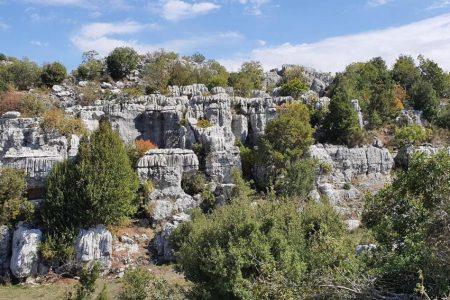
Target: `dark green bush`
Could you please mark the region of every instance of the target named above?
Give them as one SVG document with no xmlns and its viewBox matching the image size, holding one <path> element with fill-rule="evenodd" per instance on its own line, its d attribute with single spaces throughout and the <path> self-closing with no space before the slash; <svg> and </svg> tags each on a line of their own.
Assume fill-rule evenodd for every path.
<svg viewBox="0 0 450 300">
<path fill-rule="evenodd" d="M 334 283 L 339 282 L 338 276 L 332 276 L 342 272 L 352 277 L 358 267 L 354 257 L 354 244 L 343 237 L 344 230 L 339 215 L 327 204 L 309 203 L 299 215 L 299 208 L 293 201 L 283 202 L 259 202 L 252 204 L 248 201 L 237 199 L 230 204 L 219 208 L 208 215 L 194 214 L 192 221 L 181 225 L 171 237 L 176 249 L 178 265 L 188 280 L 193 281 L 193 297 L 197 299 L 299 299 L 324 293 L 323 288 L 318 288 L 320 282 L 330 280 Z"/>
<path fill-rule="evenodd" d="M 197 173 L 194 175 L 183 175 L 181 185 L 184 192 L 192 196 L 202 193 L 205 190 L 207 183 L 205 175 L 202 173 Z"/>
<path fill-rule="evenodd" d="M 33 204 L 27 200 L 25 196 L 26 194 L 27 186 L 25 178 L 25 174 L 23 171 L 9 168 L 2 168 L 0 171 L 0 225 L 14 225 L 19 221 L 26 221 L 30 223 L 34 222 L 34 216 L 35 208 Z"/>
<path fill-rule="evenodd" d="M 106 59 L 107 68 L 110 75 L 115 79 L 121 79 L 129 74 L 132 70 L 136 68 L 138 63 L 139 57 L 138 53 L 134 49 L 127 47 L 118 47 L 112 51 Z"/>
<path fill-rule="evenodd" d="M 40 76 L 41 71 L 37 64 L 28 60 L 27 58 L 23 60 L 14 60 L 12 64 L 8 65 L 7 69 L 9 74 L 9 78 L 16 88 L 20 90 L 26 90 L 33 87 L 37 86 L 39 84 Z"/>
<path fill-rule="evenodd" d="M 108 121 L 102 121 L 99 128 L 89 137 L 83 137 L 80 143 L 78 155 L 74 162 L 68 161 L 57 164 L 52 170 L 47 178 L 46 193 L 42 214 L 43 224 L 50 230 L 55 233 L 75 230 L 81 226 L 85 227 L 98 224 L 110 225 L 119 223 L 136 212 L 138 204 L 137 191 L 139 187 L 137 177 L 131 165 L 124 146 L 117 133 L 112 130 Z"/>
<path fill-rule="evenodd" d="M 64 65 L 60 64 L 62 63 L 54 62 L 56 63 L 48 64 L 44 65 L 42 69 L 41 78 L 42 82 L 49 87 L 62 83 L 63 81 L 67 76 L 67 71 Z"/>
<path fill-rule="evenodd" d="M 450 155 L 443 151 L 434 156 L 428 157 L 424 154 L 417 154 L 410 163 L 408 172 L 400 172 L 391 184 L 375 195 L 367 196 L 362 217 L 365 225 L 372 230 L 378 247 L 373 265 L 378 274 L 377 286 L 397 292 L 412 294 L 416 291 L 416 284 L 421 283 L 424 289 L 432 299 L 447 296 L 450 291 L 450 233 L 450 220 L 448 216 L 450 212 Z M 423 273 L 423 283 L 420 277 L 419 273 Z"/>
</svg>

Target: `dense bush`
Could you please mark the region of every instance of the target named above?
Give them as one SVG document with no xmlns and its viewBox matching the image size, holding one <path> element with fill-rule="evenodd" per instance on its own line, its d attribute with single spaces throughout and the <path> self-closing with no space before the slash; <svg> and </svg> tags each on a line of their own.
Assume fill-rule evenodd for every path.
<svg viewBox="0 0 450 300">
<path fill-rule="evenodd" d="M 300 78 L 296 78 L 289 81 L 281 86 L 281 94 L 284 96 L 291 96 L 296 99 L 297 99 L 304 93 L 309 90 L 309 87 L 305 81 Z"/>
<path fill-rule="evenodd" d="M 414 109 L 423 111 L 423 115 L 426 119 L 430 121 L 434 121 L 438 113 L 439 103 L 439 99 L 436 92 L 433 87 L 431 83 L 423 80 L 419 80 L 412 85 L 411 92 L 411 104 Z"/>
<path fill-rule="evenodd" d="M 33 87 L 37 86 L 41 82 L 39 82 L 41 71 L 37 64 L 28 60 L 27 58 L 23 60 L 14 60 L 12 64 L 8 65 L 7 68 L 11 82 L 17 89 L 22 90 L 26 90 Z"/>
<path fill-rule="evenodd" d="M 138 205 L 137 201 L 138 179 L 131 166 L 124 146 L 117 133 L 112 130 L 110 124 L 106 121 L 101 121 L 100 126 L 90 137 L 83 137 L 80 143 L 78 155 L 74 161 L 67 161 L 57 164 L 50 173 L 47 179 L 45 200 L 43 205 L 42 218 L 46 228 L 52 232 L 58 233 L 76 229 L 80 227 L 102 224 L 108 225 L 118 224 L 136 211 Z"/>
<path fill-rule="evenodd" d="M 450 212 L 450 155 L 444 151 L 428 158 L 425 154 L 417 154 L 410 163 L 408 172 L 400 173 L 391 184 L 375 195 L 367 197 L 362 221 L 373 231 L 378 248 L 373 266 L 379 273 L 377 285 L 383 288 L 398 292 L 413 294 L 417 284 L 421 284 L 431 298 L 445 297 L 450 291 L 450 220 L 448 216 Z"/>
<path fill-rule="evenodd" d="M 236 95 L 246 97 L 250 96 L 250 92 L 255 89 L 262 89 L 261 82 L 262 84 L 263 70 L 262 65 L 258 62 L 251 61 L 243 63 L 239 72 L 235 73 L 231 73 L 228 82 L 229 85 L 234 88 Z"/>
<path fill-rule="evenodd" d="M 396 128 L 395 133 L 394 139 L 397 146 L 412 145 L 419 145 L 430 140 L 432 136 L 432 130 L 418 125 L 411 125 L 413 126 L 408 126 L 400 128 Z"/>
<path fill-rule="evenodd" d="M 84 124 L 81 119 L 72 117 L 64 114 L 64 112 L 57 109 L 53 109 L 43 113 L 43 119 L 41 125 L 42 130 L 47 133 L 57 133 L 62 135 L 68 138 L 70 138 L 72 134 L 79 135 L 85 134 L 86 130 Z"/>
<path fill-rule="evenodd" d="M 200 172 L 199 172 L 195 174 L 183 175 L 181 185 L 184 192 L 192 196 L 202 193 L 204 191 L 207 184 L 206 178 L 204 174 Z"/>
<path fill-rule="evenodd" d="M 127 47 L 118 47 L 112 51 L 106 59 L 107 68 L 110 75 L 115 79 L 121 79 L 129 74 L 132 70 L 136 68 L 138 63 L 139 57 L 138 53 L 134 49 Z"/>
<path fill-rule="evenodd" d="M 256 163 L 260 168 L 264 168 L 266 176 L 262 181 L 258 176 L 257 184 L 260 189 L 266 189 L 272 187 L 279 189 L 279 193 L 285 186 L 289 181 L 297 181 L 294 177 L 288 178 L 284 178 L 286 174 L 290 174 L 294 176 L 292 168 L 300 167 L 296 171 L 305 170 L 297 161 L 304 158 L 304 155 L 309 146 L 313 143 L 313 134 L 314 130 L 310 124 L 310 118 L 308 110 L 304 104 L 297 103 L 283 105 L 279 107 L 277 116 L 267 124 L 264 136 L 261 137 L 258 142 L 258 150 L 256 153 Z M 283 177 L 283 183 L 278 180 Z"/>
<path fill-rule="evenodd" d="M 5 225 L 5 224 L 14 226 L 19 221 L 26 221 L 30 222 L 34 221 L 34 205 L 26 199 L 26 187 L 25 174 L 23 171 L 9 168 L 2 168 L 0 171 L 0 225 Z"/>
<path fill-rule="evenodd" d="M 308 203 L 301 214 L 297 213 L 300 208 L 293 202 L 260 202 L 252 204 L 242 199 L 237 199 L 230 204 L 217 209 L 209 215 L 193 214 L 193 221 L 181 225 L 173 234 L 171 238 L 176 250 L 178 265 L 188 279 L 194 283 L 192 298 L 199 299 L 297 299 L 326 293 L 323 288 L 319 288 L 320 284 L 333 284 L 343 279 L 336 275 L 341 274 L 351 277 L 357 268 L 353 253 L 354 249 L 353 243 L 343 237 L 344 230 L 339 215 L 326 203 Z"/>
<path fill-rule="evenodd" d="M 67 71 L 64 65 L 60 64 L 62 63 L 55 62 L 55 63 L 43 65 L 41 76 L 42 83 L 50 87 L 54 85 L 59 84 L 67 77 Z"/>
<path fill-rule="evenodd" d="M 82 59 L 82 63 L 77 69 L 77 76 L 79 79 L 90 80 L 95 80 L 100 79 L 103 72 L 103 65 L 102 61 L 97 58 L 99 54 L 95 51 L 88 51 L 83 53 Z"/>
<path fill-rule="evenodd" d="M 357 114 L 350 101 L 344 93 L 338 93 L 332 99 L 329 106 L 329 112 L 324 121 L 324 128 L 326 135 L 326 140 L 333 143 L 352 145 L 356 144 L 362 133 L 360 128 Z"/>
<path fill-rule="evenodd" d="M 169 284 L 166 280 L 156 277 L 143 268 L 138 268 L 126 270 L 124 277 L 122 279 L 122 289 L 119 295 L 119 300 L 143 300 L 147 299 L 160 300 L 167 300 L 165 299 L 177 300 L 186 299 L 185 294 L 185 290 L 181 287 L 175 284 Z"/>
</svg>

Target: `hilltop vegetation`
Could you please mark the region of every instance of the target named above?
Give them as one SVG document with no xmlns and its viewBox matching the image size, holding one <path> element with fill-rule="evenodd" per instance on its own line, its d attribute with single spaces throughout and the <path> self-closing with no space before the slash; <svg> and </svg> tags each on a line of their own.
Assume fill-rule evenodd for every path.
<svg viewBox="0 0 450 300">
<path fill-rule="evenodd" d="M 417 62 L 410 56 L 400 56 L 391 69 L 381 58 L 352 64 L 332 78 L 329 86 L 310 91 L 314 84 L 304 67 L 291 65 L 267 75 L 259 62 L 244 62 L 238 72 L 229 72 L 218 61 L 206 59 L 200 52 L 186 58 L 163 50 L 143 55 L 130 48 L 117 48 L 103 60 L 95 51 L 84 52 L 80 66 L 69 75 L 61 63 L 47 64 L 41 67 L 29 60 L 0 56 L 0 113 L 16 111 L 38 123 L 43 135 L 25 137 L 43 144 L 56 135 L 59 148 L 77 144 L 77 154 L 55 164 L 46 179 L 44 200 L 36 205 L 27 200 L 26 173 L 15 169 L 2 167 L 0 181 L 0 224 L 9 229 L 23 221 L 44 233 L 38 250 L 43 262 L 55 270 L 61 267 L 71 275 L 81 275 L 80 283 L 72 293 L 75 299 L 92 299 L 94 293 L 105 299 L 107 292 L 95 293 L 95 282 L 101 270 L 95 263 L 81 268 L 75 265 L 75 241 L 79 230 L 102 224 L 111 230 L 139 218 L 141 223 L 168 234 L 164 246 L 171 244 L 176 268 L 189 282 L 183 287 L 152 276 L 144 267 L 125 270 L 119 299 L 391 299 L 397 297 L 444 298 L 450 296 L 450 243 L 449 226 L 450 156 L 447 150 L 413 155 L 405 170 L 397 169 L 392 181 L 378 192 L 363 196 L 362 224 L 358 229 L 350 228 L 332 198 L 316 191 L 317 176 L 334 172 L 332 165 L 311 157 L 310 147 L 318 142 L 355 146 L 374 145 L 370 150 L 383 148 L 380 138 L 392 149 L 419 145 L 439 140 L 440 146 L 448 146 L 450 123 L 450 75 L 431 60 L 419 56 Z M 282 99 L 267 110 L 267 124 L 249 121 L 245 125 L 261 126 L 261 131 L 250 138 L 232 137 L 230 148 L 220 148 L 220 167 L 231 164 L 225 155 L 235 149 L 242 169 L 231 170 L 232 181 L 224 184 L 205 171 L 216 144 L 224 144 L 235 132 L 223 130 L 217 124 L 223 121 L 217 104 L 197 119 L 187 115 L 187 103 L 198 95 L 170 96 L 175 86 L 184 86 L 203 83 L 207 88 L 200 100 L 207 103 L 210 91 L 216 88 L 235 102 L 228 101 L 230 115 L 249 116 L 242 104 L 276 99 Z M 100 99 L 122 113 L 127 105 L 138 105 L 132 99 L 164 99 L 165 94 L 170 104 L 185 101 L 182 117 L 170 117 L 172 128 L 146 118 L 145 128 L 126 145 L 121 138 L 119 125 L 112 126 L 103 110 L 95 130 L 92 122 L 83 122 L 81 110 L 70 110 L 65 106 L 93 108 Z M 199 143 L 184 143 L 186 156 L 156 150 L 162 145 L 148 138 L 157 130 L 188 134 Z M 175 199 L 184 210 L 177 220 L 156 219 L 153 197 L 172 200 L 178 183 L 183 196 Z M 69 105 L 52 96 L 60 90 L 62 84 L 75 95 Z M 145 170 L 138 174 L 138 168 L 155 167 L 151 171 L 162 176 L 160 182 L 147 181 Z M 415 124 L 401 123 L 401 116 L 412 111 L 420 117 Z M 353 177 L 339 182 L 349 198 Z M 184 164 L 169 166 L 171 173 L 165 174 L 162 169 L 167 161 Z M 147 112 L 157 105 L 147 103 L 139 108 Z M 174 216 L 179 207 L 168 207 L 165 211 Z M 16 113 L 10 113 L 12 122 L 22 123 Z M 195 205 L 186 204 L 185 198 L 195 199 Z M 123 87 L 113 93 L 112 84 Z M 342 168 L 355 162 L 344 160 Z M 158 107 L 155 114 L 164 115 Z"/>
</svg>

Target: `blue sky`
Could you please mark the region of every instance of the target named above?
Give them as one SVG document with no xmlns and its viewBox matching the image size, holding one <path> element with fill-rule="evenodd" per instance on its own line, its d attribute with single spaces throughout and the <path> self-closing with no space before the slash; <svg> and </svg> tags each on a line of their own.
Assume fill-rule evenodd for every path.
<svg viewBox="0 0 450 300">
<path fill-rule="evenodd" d="M 132 46 L 142 53 L 162 48 L 186 55 L 199 51 L 209 58 L 218 59 L 230 69 L 236 70 L 244 60 L 260 60 L 267 70 L 285 63 L 296 63 L 314 67 L 324 71 L 341 71 L 349 62 L 366 60 L 374 56 L 382 56 L 391 64 L 400 53 L 416 56 L 421 53 L 437 61 L 450 71 L 450 0 L 135 0 L 0 0 L 0 53 L 18 57 L 27 57 L 40 63 L 55 61 L 61 61 L 71 70 L 80 63 L 82 51 L 94 49 L 104 55 L 117 46 Z"/>
</svg>

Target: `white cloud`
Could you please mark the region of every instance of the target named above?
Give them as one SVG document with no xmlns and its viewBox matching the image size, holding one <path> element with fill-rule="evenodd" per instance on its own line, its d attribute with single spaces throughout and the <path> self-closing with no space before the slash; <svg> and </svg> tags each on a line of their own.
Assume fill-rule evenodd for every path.
<svg viewBox="0 0 450 300">
<path fill-rule="evenodd" d="M 437 0 L 439 1 L 435 1 L 432 5 L 427 8 L 429 9 L 440 9 L 445 8 L 449 6 L 450 6 L 450 0 Z"/>
<path fill-rule="evenodd" d="M 49 44 L 46 42 L 42 42 L 37 40 L 33 40 L 29 43 L 32 45 L 38 47 L 48 47 Z"/>
<path fill-rule="evenodd" d="M 71 43 L 82 51 L 93 50 L 97 50 L 103 57 L 115 48 L 126 46 L 132 47 L 140 53 L 144 53 L 154 51 L 162 48 L 168 50 L 179 52 L 194 51 L 200 50 L 204 47 L 218 45 L 224 45 L 244 40 L 244 37 L 239 32 L 231 31 L 217 33 L 205 36 L 196 36 L 190 39 L 176 39 L 154 44 L 140 42 L 137 40 L 126 37 L 129 35 L 158 27 L 154 24 L 147 25 L 138 23 L 131 21 L 118 23 L 93 23 L 85 25 L 71 38 Z"/>
<path fill-rule="evenodd" d="M 155 24 L 143 24 L 132 21 L 125 21 L 127 22 L 113 23 L 93 23 L 85 25 L 81 28 L 80 35 L 86 38 L 90 39 L 94 39 L 99 38 L 105 36 L 117 35 L 122 34 L 130 34 L 140 32 L 147 29 L 151 30 L 155 30 L 159 28 L 159 25 Z"/>
<path fill-rule="evenodd" d="M 270 0 L 238 0 L 240 4 L 246 5 L 246 8 L 249 13 L 256 15 L 261 15 L 262 13 L 262 7 L 266 4 L 267 4 L 272 1 Z"/>
<path fill-rule="evenodd" d="M 259 60 L 268 69 L 278 67 L 285 63 L 300 64 L 331 72 L 341 71 L 350 63 L 358 61 L 366 61 L 374 57 L 381 56 L 391 65 L 400 54 L 406 54 L 414 56 L 421 54 L 437 62 L 446 69 L 450 70 L 450 24 L 450 14 L 445 14 L 436 17 L 402 26 L 352 35 L 329 38 L 315 43 L 293 44 L 288 43 L 271 47 L 258 47 L 246 55 L 230 59 L 222 60 L 227 66 L 234 67 L 245 60 Z"/>
<path fill-rule="evenodd" d="M 162 17 L 166 19 L 171 21 L 175 21 L 183 19 L 192 18 L 197 16 L 206 14 L 219 9 L 221 6 L 211 2 L 207 2 L 189 3 L 184 1 L 178 0 L 165 0 L 161 2 L 162 5 L 160 9 Z"/>
<path fill-rule="evenodd" d="M 124 0 L 98 0 L 94 1 L 88 0 L 20 0 L 23 2 L 33 4 L 48 6 L 73 6 L 93 10 L 101 10 L 122 9 L 128 9 L 132 6 Z"/>
<path fill-rule="evenodd" d="M 372 7 L 376 7 L 381 6 L 393 1 L 394 0 L 369 0 L 367 3 L 368 5 Z"/>
</svg>

